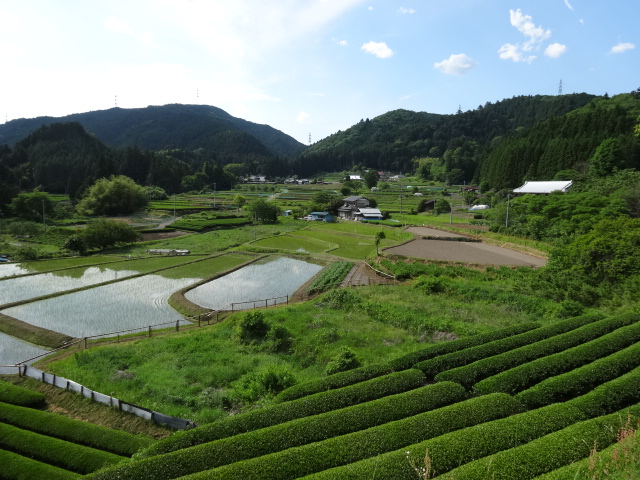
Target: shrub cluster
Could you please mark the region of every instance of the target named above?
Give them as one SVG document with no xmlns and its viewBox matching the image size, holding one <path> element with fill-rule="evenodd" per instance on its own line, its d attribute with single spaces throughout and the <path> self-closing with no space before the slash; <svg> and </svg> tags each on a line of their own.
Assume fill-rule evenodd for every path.
<svg viewBox="0 0 640 480">
<path fill-rule="evenodd" d="M 111 468 L 95 474 L 92 478 L 108 480 L 112 478 L 136 480 L 142 478 L 153 480 L 173 478 L 247 459 L 252 458 L 366 429 L 389 422 L 398 420 L 461 401 L 465 398 L 466 392 L 461 386 L 453 383 L 442 383 L 424 387 L 404 393 L 326 413 L 296 420 L 154 457 Z"/>
<path fill-rule="evenodd" d="M 75 473 L 10 452 L 4 450 L 0 450 L 0 462 L 3 478 L 9 478 L 15 480 L 32 480 L 36 479 L 59 480 L 66 480 L 80 478 L 80 475 Z"/>
<path fill-rule="evenodd" d="M 139 454 L 141 458 L 164 453 L 263 428 L 312 415 L 316 415 L 414 389 L 423 386 L 425 382 L 424 375 L 418 370 L 406 370 L 338 389 L 319 393 L 292 401 L 263 408 L 227 418 L 189 430 L 179 432 L 168 438 L 158 442 Z"/>
<path fill-rule="evenodd" d="M 513 336 L 538 328 L 540 324 L 533 322 L 529 322 L 504 328 L 488 333 L 476 335 L 447 342 L 432 344 L 425 348 L 410 353 L 390 361 L 389 366 L 394 370 L 398 371 L 410 368 L 420 362 L 439 356 Z"/>
<path fill-rule="evenodd" d="M 415 480 L 416 473 L 411 465 L 411 459 L 416 466 L 422 464 L 426 452 L 428 452 L 432 473 L 438 475 L 471 461 L 504 450 L 515 447 L 566 427 L 586 418 L 575 407 L 559 404 L 554 405 L 487 422 L 445 434 L 405 448 L 339 467 L 323 471 L 305 478 L 305 480 L 358 480 L 368 478 L 378 478 L 400 480 Z"/>
<path fill-rule="evenodd" d="M 602 357 L 619 351 L 640 340 L 640 315 L 630 314 L 625 316 L 636 323 L 619 328 L 601 337 L 562 351 L 528 362 L 485 379 L 475 384 L 473 388 L 475 392 L 482 394 L 493 392 L 501 392 L 515 394 L 545 379 L 580 367 Z M 594 325 L 582 328 L 597 327 Z"/>
<path fill-rule="evenodd" d="M 584 394 L 596 386 L 615 379 L 635 368 L 640 366 L 640 342 L 639 342 L 618 352 L 563 374 L 551 377 L 517 394 L 516 397 L 529 408 L 534 408 L 553 403 L 567 400 Z"/>
<path fill-rule="evenodd" d="M 352 268 L 354 264 L 353 262 L 345 261 L 339 261 L 331 264 L 311 283 L 307 290 L 307 294 L 313 294 L 322 292 L 331 287 L 334 286 L 343 280 Z"/>
<path fill-rule="evenodd" d="M 521 405 L 510 396 L 503 394 L 493 394 L 475 398 L 408 418 L 349 434 L 255 458 L 196 473 L 189 476 L 190 480 L 208 479 L 243 480 L 286 480 L 293 479 L 338 466 L 368 458 L 456 430 L 510 415 L 521 410 Z"/>
<path fill-rule="evenodd" d="M 618 431 L 624 424 L 626 418 L 618 413 L 576 423 L 559 431 L 544 436 L 523 445 L 488 456 L 463 465 L 450 471 L 444 478 L 469 479 L 485 480 L 489 478 L 497 480 L 525 480 L 534 478 L 540 475 L 586 457 L 596 443 L 600 449 L 614 443 Z"/>
<path fill-rule="evenodd" d="M 433 358 L 418 363 L 414 366 L 423 371 L 428 378 L 433 378 L 440 373 L 484 359 L 536 342 L 567 332 L 594 322 L 601 319 L 601 315 L 586 315 L 561 321 L 554 324 L 538 328 L 502 339 Z"/>
<path fill-rule="evenodd" d="M 131 456 L 139 450 L 149 446 L 153 443 L 152 439 L 139 435 L 132 435 L 128 433 L 99 426 L 76 420 L 53 413 L 7 404 L 0 402 L 0 421 L 23 429 L 50 436 L 124 456 Z"/>
<path fill-rule="evenodd" d="M 73 443 L 24 430 L 7 424 L 0 423 L 0 449 L 12 451 L 30 458 L 81 474 L 87 474 L 122 461 L 124 457 L 92 448 L 79 445 Z"/>
<path fill-rule="evenodd" d="M 284 390 L 274 398 L 278 402 L 290 401 L 317 393 L 344 387 L 391 373 L 393 371 L 388 364 L 375 364 L 338 373 L 315 380 L 294 385 Z"/>
<path fill-rule="evenodd" d="M 43 394 L 2 381 L 0 381 L 0 402 L 27 407 L 39 407 L 44 406 L 46 402 Z"/>
<path fill-rule="evenodd" d="M 640 402 L 640 367 L 626 374 L 599 386 L 586 394 L 566 402 L 581 410 L 584 414 L 591 418 L 612 413 Z"/>
</svg>

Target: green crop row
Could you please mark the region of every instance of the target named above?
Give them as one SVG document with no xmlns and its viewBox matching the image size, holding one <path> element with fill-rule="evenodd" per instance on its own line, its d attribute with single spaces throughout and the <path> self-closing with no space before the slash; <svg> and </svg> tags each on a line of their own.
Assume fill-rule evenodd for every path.
<svg viewBox="0 0 640 480">
<path fill-rule="evenodd" d="M 564 403 L 573 405 L 580 410 L 586 415 L 591 418 L 615 412 L 640 402 L 640 366 L 630 372 L 597 387 L 588 393 Z"/>
<path fill-rule="evenodd" d="M 609 415 L 595 418 L 576 423 L 559 431 L 544 436 L 523 445 L 488 456 L 460 466 L 443 475 L 435 478 L 444 479 L 485 480 L 489 478 L 493 480 L 527 480 L 574 462 L 588 456 L 591 449 L 596 445 L 601 449 L 615 442 L 618 431 L 625 425 L 626 416 L 616 413 Z"/>
<path fill-rule="evenodd" d="M 311 416 L 239 435 L 222 439 L 158 456 L 143 459 L 96 473 L 90 478 L 108 480 L 112 478 L 136 480 L 142 478 L 150 480 L 170 479 L 236 462 L 327 439 L 377 426 L 385 423 L 402 419 L 464 400 L 467 392 L 459 385 L 452 383 L 442 383 L 424 387 L 401 394 L 391 396 L 319 415 Z"/>
<path fill-rule="evenodd" d="M 456 430 L 510 415 L 521 410 L 521 404 L 506 394 L 491 394 L 462 402 L 408 418 L 349 434 L 251 459 L 193 474 L 185 478 L 192 480 L 208 479 L 206 480 L 289 480 L 338 466 L 369 458 Z"/>
<path fill-rule="evenodd" d="M 584 394 L 591 389 L 608 381 L 613 380 L 635 368 L 640 366 L 640 342 L 613 354 L 563 374 L 551 377 L 515 395 L 518 399 L 530 408 L 534 408 L 553 403 L 567 400 Z"/>
<path fill-rule="evenodd" d="M 483 394 L 497 392 L 508 393 L 514 395 L 547 378 L 573 370 L 604 356 L 612 354 L 625 348 L 640 340 L 640 315 L 634 314 L 627 314 L 628 318 L 635 323 L 615 330 L 598 338 L 554 354 L 548 355 L 507 370 L 476 383 L 473 388 L 476 393 Z"/>
<path fill-rule="evenodd" d="M 487 333 L 475 335 L 447 342 L 432 344 L 425 348 L 410 353 L 398 358 L 391 360 L 389 364 L 393 370 L 397 371 L 407 369 L 412 367 L 418 363 L 432 358 L 495 341 L 517 335 L 532 330 L 539 328 L 540 324 L 533 322 L 529 322 L 500 329 Z"/>
<path fill-rule="evenodd" d="M 179 220 L 168 226 L 169 229 L 178 229 L 192 231 L 201 231 L 208 228 L 223 226 L 236 226 L 251 223 L 250 219 L 246 217 L 224 217 L 220 218 L 187 218 Z"/>
<path fill-rule="evenodd" d="M 122 461 L 124 457 L 88 447 L 24 430 L 4 423 L 0 423 L 0 448 L 12 451 L 30 458 L 81 474 L 87 474 Z"/>
<path fill-rule="evenodd" d="M 495 355 L 491 357 L 478 360 L 471 364 L 441 372 L 435 377 L 437 381 L 454 381 L 460 383 L 467 388 L 471 388 L 475 384 L 481 380 L 491 376 L 542 357 L 556 353 L 592 340 L 616 329 L 634 322 L 635 318 L 625 315 L 621 316 L 610 317 L 543 340 Z"/>
<path fill-rule="evenodd" d="M 424 459 L 427 451 L 431 468 L 430 474 L 441 474 L 468 462 L 511 448 L 524 444 L 542 436 L 559 430 L 585 419 L 584 415 L 574 407 L 559 404 L 554 405 L 483 423 L 445 434 L 405 448 L 350 464 L 324 471 L 304 478 L 306 480 L 356 480 L 377 478 L 399 480 L 413 480 L 417 477 L 411 463 L 424 468 Z"/>
<path fill-rule="evenodd" d="M 33 480 L 37 479 L 56 480 L 66 480 L 80 478 L 79 474 L 37 461 L 27 457 L 3 450 L 0 450 L 1 478 L 16 480 Z"/>
<path fill-rule="evenodd" d="M 138 455 L 141 458 L 164 453 L 275 425 L 292 420 L 312 415 L 316 415 L 358 404 L 391 395 L 415 389 L 425 385 L 424 375 L 418 370 L 406 370 L 327 392 L 323 392 L 296 400 L 263 408 L 227 418 L 189 430 L 179 432 L 168 438 L 160 441 Z"/>
<path fill-rule="evenodd" d="M 339 261 L 331 264 L 314 280 L 307 290 L 308 295 L 322 292 L 328 288 L 335 285 L 343 280 L 352 268 L 354 264 L 353 262 L 345 261 Z"/>
<path fill-rule="evenodd" d="M 550 338 L 592 323 L 603 318 L 599 315 L 584 315 L 586 316 L 575 317 L 509 337 L 433 358 L 417 363 L 414 367 L 423 371 L 428 378 L 433 378 L 440 373 L 449 370 L 513 350 L 517 348 Z"/>
<path fill-rule="evenodd" d="M 388 374 L 394 372 L 388 364 L 375 364 L 329 375 L 319 379 L 294 385 L 284 390 L 277 395 L 275 401 L 282 402 L 294 400 L 321 392 L 327 391 L 352 385 Z"/>
<path fill-rule="evenodd" d="M 44 394 L 20 387 L 4 381 L 0 381 L 0 402 L 27 407 L 41 407 L 46 403 Z"/>
<path fill-rule="evenodd" d="M 146 437 L 132 435 L 125 432 L 111 429 L 76 420 L 53 413 L 16 406 L 0 402 L 0 421 L 27 430 L 99 449 L 124 456 L 131 456 L 142 448 L 147 447 L 154 441 Z"/>
</svg>

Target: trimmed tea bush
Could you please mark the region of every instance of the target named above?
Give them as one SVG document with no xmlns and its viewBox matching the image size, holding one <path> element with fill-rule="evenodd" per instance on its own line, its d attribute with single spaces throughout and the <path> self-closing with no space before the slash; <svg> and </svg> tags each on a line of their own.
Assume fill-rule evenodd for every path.
<svg viewBox="0 0 640 480">
<path fill-rule="evenodd" d="M 540 437 L 559 430 L 585 419 L 584 415 L 574 407 L 558 404 L 465 428 L 408 447 L 354 463 L 331 469 L 308 476 L 304 480 L 356 480 L 377 478 L 399 480 L 415 480 L 416 474 L 408 460 L 414 459 L 416 466 L 422 463 L 427 450 L 430 458 L 432 473 L 441 474 L 468 462 L 523 444 Z"/>
<path fill-rule="evenodd" d="M 515 394 L 547 378 L 575 369 L 604 356 L 617 352 L 640 340 L 640 322 L 628 326 L 619 328 L 601 337 L 557 353 L 549 355 L 502 372 L 479 382 L 474 385 L 473 390 L 478 393 L 483 394 L 494 392 L 501 392 Z M 625 315 L 638 322 L 640 315 Z"/>
<path fill-rule="evenodd" d="M 212 480 L 288 480 L 371 457 L 453 431 L 513 414 L 521 410 L 521 405 L 510 396 L 503 394 L 493 394 L 476 398 L 404 419 L 350 434 L 331 438 L 325 441 L 288 449 L 280 452 L 235 463 L 190 475 L 189 480 L 203 479 Z"/>
<path fill-rule="evenodd" d="M 31 432 L 6 424 L 0 423 L 0 449 L 9 450 L 36 460 L 81 474 L 87 474 L 122 461 L 124 457 L 99 450 Z"/>
<path fill-rule="evenodd" d="M 2 381 L 0 381 L 0 402 L 27 407 L 39 407 L 44 406 L 46 402 L 43 394 Z"/>
<path fill-rule="evenodd" d="M 389 362 L 390 367 L 397 371 L 407 369 L 412 367 L 419 362 L 442 355 L 491 342 L 523 333 L 540 327 L 540 323 L 530 322 L 504 328 L 491 332 L 472 336 L 451 341 L 432 344 L 425 348 L 410 353 Z"/>
<path fill-rule="evenodd" d="M 518 399 L 530 408 L 534 408 L 553 403 L 567 400 L 584 394 L 596 386 L 615 379 L 640 365 L 640 342 L 618 352 L 566 373 L 549 378 L 517 394 Z"/>
<path fill-rule="evenodd" d="M 312 381 L 294 385 L 284 390 L 276 396 L 275 401 L 278 402 L 290 401 L 310 395 L 347 386 L 388 374 L 394 371 L 388 364 L 375 364 L 338 373 Z"/>
<path fill-rule="evenodd" d="M 613 414 L 576 423 L 564 429 L 539 438 L 521 446 L 504 451 L 495 454 L 463 465 L 438 478 L 446 479 L 485 480 L 489 478 L 497 480 L 527 480 L 581 459 L 588 456 L 595 443 L 602 449 L 616 441 L 617 432 L 624 424 L 626 419 L 625 415 Z"/>
<path fill-rule="evenodd" d="M 455 381 L 469 388 L 481 380 L 491 376 L 542 357 L 560 352 L 589 341 L 635 321 L 632 316 L 624 315 L 609 318 L 595 322 L 532 344 L 517 348 L 492 357 L 482 359 L 471 364 L 440 373 L 435 377 L 439 381 Z"/>
<path fill-rule="evenodd" d="M 601 319 L 602 315 L 586 315 L 562 321 L 509 337 L 444 355 L 418 363 L 414 367 L 423 371 L 428 378 L 433 378 L 440 373 L 513 350 L 517 348 L 559 335 L 595 322 Z"/>
<path fill-rule="evenodd" d="M 33 480 L 37 479 L 58 480 L 66 480 L 80 478 L 80 475 L 75 473 L 10 452 L 4 450 L 0 450 L 0 462 L 2 473 L 2 478 L 6 478 L 14 480 Z"/>
<path fill-rule="evenodd" d="M 261 456 L 306 444 L 320 441 L 409 417 L 463 400 L 466 395 L 465 389 L 455 383 L 443 383 L 420 388 L 406 393 L 386 397 L 381 399 L 319 415 L 312 416 L 169 453 L 105 470 L 92 476 L 96 480 L 108 480 L 112 478 L 136 480 L 142 478 L 150 480 L 169 479 L 247 459 Z"/>
<path fill-rule="evenodd" d="M 391 374 L 354 385 L 313 395 L 289 402 L 271 406 L 230 417 L 190 430 L 179 432 L 168 438 L 158 442 L 149 449 L 139 454 L 141 458 L 164 453 L 263 428 L 311 415 L 315 415 L 399 393 L 415 389 L 424 385 L 424 375 L 418 370 L 413 369 Z"/>
<path fill-rule="evenodd" d="M 142 448 L 147 447 L 153 443 L 152 439 L 139 435 L 132 435 L 125 432 L 107 428 L 62 416 L 54 413 L 36 410 L 7 404 L 0 402 L 0 421 L 23 429 L 87 446 L 129 457 Z"/>
<path fill-rule="evenodd" d="M 612 413 L 640 402 L 640 367 L 624 375 L 597 387 L 590 392 L 567 402 L 579 409 L 586 415 L 591 418 Z"/>
</svg>

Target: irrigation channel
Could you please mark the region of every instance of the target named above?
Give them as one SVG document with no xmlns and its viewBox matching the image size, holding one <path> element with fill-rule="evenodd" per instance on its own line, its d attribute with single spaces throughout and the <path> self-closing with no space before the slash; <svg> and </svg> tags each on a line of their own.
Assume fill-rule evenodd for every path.
<svg viewBox="0 0 640 480">
<path fill-rule="evenodd" d="M 32 325 L 77 338 L 96 336 L 132 329 L 144 330 L 158 324 L 187 323 L 169 304 L 168 300 L 172 293 L 228 270 L 232 271 L 190 290 L 186 296 L 193 303 L 212 310 L 224 310 L 253 308 L 253 301 L 265 303 L 265 299 L 283 299 L 270 301 L 269 305 L 285 300 L 319 271 L 321 266 L 300 260 L 284 257 L 268 257 L 256 261 L 251 257 L 239 254 L 227 254 L 196 260 L 182 256 L 182 262 L 148 274 L 149 268 L 133 268 L 134 262 L 107 268 L 86 267 L 36 274 L 18 264 L 0 265 L 0 313 Z M 13 365 L 46 352 L 45 350 L 5 334 L 0 334 L 0 365 Z M 0 373 L 15 373 L 15 369 L 0 368 Z M 158 258 L 151 258 L 147 260 L 157 265 Z M 2 307 L 16 302 L 20 304 L 7 308 Z M 52 294 L 52 298 L 38 299 Z"/>
</svg>

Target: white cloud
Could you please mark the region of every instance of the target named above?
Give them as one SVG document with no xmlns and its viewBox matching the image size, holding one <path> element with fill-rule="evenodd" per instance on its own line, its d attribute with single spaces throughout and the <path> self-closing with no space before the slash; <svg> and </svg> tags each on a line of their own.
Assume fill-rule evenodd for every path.
<svg viewBox="0 0 640 480">
<path fill-rule="evenodd" d="M 555 43 L 548 45 L 544 53 L 547 56 L 551 58 L 557 58 L 564 54 L 565 53 L 567 49 L 566 45 L 565 45 L 558 43 Z"/>
<path fill-rule="evenodd" d="M 302 123 L 308 123 L 309 119 L 310 119 L 311 115 L 306 112 L 302 111 L 298 114 L 298 115 L 296 119 L 297 122 Z"/>
<path fill-rule="evenodd" d="M 374 55 L 378 57 L 383 59 L 390 58 L 394 53 L 387 45 L 385 42 L 375 42 L 371 41 L 362 45 L 361 50 Z"/>
<path fill-rule="evenodd" d="M 347 46 L 348 44 L 349 43 L 345 40 L 339 40 L 341 41 L 336 41 L 337 44 L 341 46 Z"/>
<path fill-rule="evenodd" d="M 517 10 L 510 10 L 510 22 L 527 40 L 523 43 L 514 44 L 508 43 L 504 44 L 498 51 L 501 59 L 510 59 L 516 62 L 531 62 L 537 57 L 534 55 L 529 55 L 524 53 L 539 49 L 543 42 L 551 36 L 551 30 L 543 28 L 534 24 L 530 15 L 524 15 L 520 9 Z"/>
<path fill-rule="evenodd" d="M 449 58 L 442 61 L 434 63 L 434 67 L 445 74 L 452 75 L 464 75 L 478 64 L 475 61 L 465 54 L 452 54 Z"/>
<path fill-rule="evenodd" d="M 569 10 L 574 11 L 574 9 L 572 5 L 570 4 L 569 0 L 564 0 L 565 5 L 566 5 L 568 9 L 569 7 Z"/>
<path fill-rule="evenodd" d="M 411 14 L 415 13 L 415 10 L 410 8 L 400 7 L 399 10 L 400 13 L 405 14 Z"/>
<path fill-rule="evenodd" d="M 104 23 L 105 28 L 111 31 L 133 37 L 145 44 L 153 47 L 157 48 L 158 46 L 154 44 L 151 35 L 147 33 L 143 34 L 136 34 L 132 28 L 125 22 L 117 17 L 111 16 Z"/>
<path fill-rule="evenodd" d="M 635 45 L 632 43 L 627 43 L 629 42 L 625 43 L 620 43 L 616 45 L 611 48 L 610 53 L 615 54 L 624 52 L 635 48 Z"/>
</svg>

